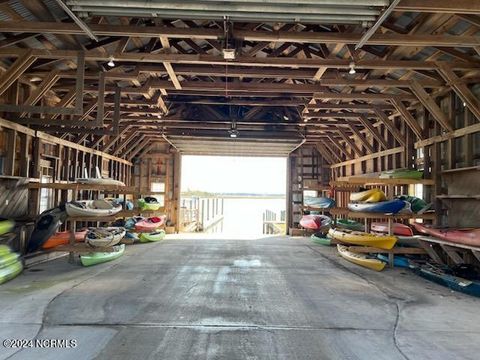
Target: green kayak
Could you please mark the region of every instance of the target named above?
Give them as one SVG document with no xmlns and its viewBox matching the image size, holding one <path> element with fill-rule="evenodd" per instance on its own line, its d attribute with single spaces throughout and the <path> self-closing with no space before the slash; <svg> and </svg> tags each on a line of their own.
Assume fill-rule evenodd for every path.
<svg viewBox="0 0 480 360">
<path fill-rule="evenodd" d="M 9 266 L 13 263 L 19 260 L 19 256 L 17 253 L 11 252 L 10 253 L 2 255 L 0 255 L 0 269 L 4 267 L 8 267 Z"/>
<path fill-rule="evenodd" d="M 431 204 L 429 204 L 422 199 L 417 197 L 406 195 L 400 195 L 396 197 L 398 198 L 397 199 L 405 201 L 410 203 L 411 205 L 411 210 L 415 213 L 422 213 L 430 208 Z"/>
<path fill-rule="evenodd" d="M 380 178 L 389 179 L 389 178 L 396 179 L 422 179 L 423 177 L 423 171 L 420 171 L 408 169 L 399 169 L 395 170 L 385 171 L 381 173 Z"/>
<path fill-rule="evenodd" d="M 83 266 L 90 266 L 114 260 L 122 256 L 125 250 L 125 244 L 122 244 L 112 247 L 116 250 L 113 252 L 93 252 L 89 254 L 80 256 L 81 262 Z"/>
<path fill-rule="evenodd" d="M 156 202 L 146 202 L 145 199 L 139 199 L 138 201 L 138 205 L 141 210 L 147 210 L 156 211 L 160 209 L 162 207 L 160 203 Z"/>
<path fill-rule="evenodd" d="M 336 224 L 336 226 L 344 229 L 356 231 L 364 231 L 365 228 L 364 225 L 356 221 L 349 219 L 337 219 Z"/>
<path fill-rule="evenodd" d="M 22 272 L 23 268 L 21 261 L 17 260 L 10 264 L 10 265 L 0 268 L 0 284 L 2 284 L 14 278 Z"/>
<path fill-rule="evenodd" d="M 151 242 L 163 240 L 165 236 L 165 232 L 164 230 L 160 230 L 150 233 L 141 233 L 139 237 L 140 242 L 144 243 L 147 242 Z"/>
<path fill-rule="evenodd" d="M 317 244 L 327 246 L 331 246 L 331 239 L 329 238 L 324 238 L 313 235 L 311 237 L 311 241 Z"/>
<path fill-rule="evenodd" d="M 0 235 L 2 235 L 11 231 L 15 225 L 16 224 L 12 221 L 4 218 L 0 218 Z"/>
</svg>

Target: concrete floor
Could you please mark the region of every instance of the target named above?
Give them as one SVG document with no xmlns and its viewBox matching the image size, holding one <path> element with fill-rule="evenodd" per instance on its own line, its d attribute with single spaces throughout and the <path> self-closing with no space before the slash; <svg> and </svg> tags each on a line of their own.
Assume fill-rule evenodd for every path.
<svg viewBox="0 0 480 360">
<path fill-rule="evenodd" d="M 89 268 L 69 265 L 65 258 L 33 267 L 16 279 L 0 287 L 0 339 L 76 339 L 78 346 L 72 349 L 7 349 L 0 346 L 1 359 L 223 359 L 478 359 L 480 351 L 480 299 L 452 292 L 403 270 L 391 269 L 378 273 L 351 264 L 338 257 L 335 249 L 311 244 L 307 238 L 276 237 L 257 240 L 171 239 L 158 243 L 129 246 L 125 255 L 118 261 Z"/>
</svg>

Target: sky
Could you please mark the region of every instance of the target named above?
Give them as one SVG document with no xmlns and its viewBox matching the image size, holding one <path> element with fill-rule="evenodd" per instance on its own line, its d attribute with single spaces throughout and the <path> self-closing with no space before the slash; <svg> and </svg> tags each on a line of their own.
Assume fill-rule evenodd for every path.
<svg viewBox="0 0 480 360">
<path fill-rule="evenodd" d="M 245 193 L 268 194 L 284 194 L 286 191 L 286 158 L 241 157 L 221 156 L 194 156 L 184 155 L 182 158 L 181 191 L 194 190 L 218 193 Z"/>
</svg>

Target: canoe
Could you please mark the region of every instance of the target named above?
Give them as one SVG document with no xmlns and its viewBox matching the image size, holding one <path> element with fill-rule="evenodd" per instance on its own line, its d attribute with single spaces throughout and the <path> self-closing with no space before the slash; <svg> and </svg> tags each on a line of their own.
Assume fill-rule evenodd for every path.
<svg viewBox="0 0 480 360">
<path fill-rule="evenodd" d="M 432 204 L 430 202 L 430 204 L 426 202 L 422 199 L 417 197 L 406 195 L 400 195 L 395 198 L 397 199 L 405 201 L 411 204 L 411 210 L 415 213 L 422 213 L 430 209 L 430 208 Z"/>
<path fill-rule="evenodd" d="M 364 267 L 377 271 L 383 270 L 386 264 L 379 260 L 374 258 L 370 258 L 364 254 L 360 254 L 349 251 L 347 247 L 343 245 L 337 244 L 337 249 L 340 255 L 345 259 L 351 262 Z"/>
<path fill-rule="evenodd" d="M 410 267 L 410 263 L 408 259 L 404 256 L 396 255 L 394 257 L 394 267 L 408 268 Z M 377 258 L 381 261 L 387 264 L 389 263 L 389 257 L 383 254 L 377 254 Z"/>
<path fill-rule="evenodd" d="M 413 232 L 411 228 L 408 226 L 404 224 L 400 223 L 393 223 L 393 234 L 395 235 L 408 236 L 413 236 Z M 389 229 L 388 228 L 388 222 L 373 222 L 371 225 L 371 230 L 374 232 L 383 233 L 388 234 Z"/>
<path fill-rule="evenodd" d="M 82 200 L 66 203 L 66 211 L 69 216 L 74 217 L 102 217 L 111 216 L 116 214 L 122 210 L 121 206 L 109 200 Z"/>
<path fill-rule="evenodd" d="M 76 183 L 82 184 L 99 185 L 120 186 L 125 186 L 125 183 L 122 182 L 111 178 L 76 178 Z"/>
<path fill-rule="evenodd" d="M 147 242 L 151 242 L 163 240 L 165 237 L 165 232 L 164 230 L 161 230 L 150 233 L 141 233 L 139 236 L 139 238 L 140 242 L 144 243 Z"/>
<path fill-rule="evenodd" d="M 300 221 L 300 225 L 305 228 L 308 229 L 317 231 L 322 230 L 327 230 L 330 226 L 333 220 L 329 217 L 324 215 L 303 215 L 303 216 Z"/>
<path fill-rule="evenodd" d="M 415 222 L 413 225 L 416 230 L 421 233 L 429 235 L 439 239 L 455 243 L 472 246 L 480 246 L 480 228 L 458 229 L 460 228 L 435 228 L 428 225 Z"/>
<path fill-rule="evenodd" d="M 67 231 L 63 232 L 58 232 L 48 239 L 42 246 L 43 249 L 48 249 L 53 248 L 60 245 L 65 245 L 69 244 L 71 232 L 70 231 Z M 75 233 L 75 241 L 77 242 L 83 242 L 87 233 L 87 230 L 83 230 Z"/>
<path fill-rule="evenodd" d="M 138 201 L 138 205 L 141 210 L 148 210 L 155 211 L 159 210 L 162 206 L 155 197 L 146 197 L 143 199 L 139 199 Z"/>
<path fill-rule="evenodd" d="M 122 240 L 126 233 L 126 229 L 119 227 L 101 227 L 97 228 L 89 228 L 85 238 L 85 242 L 89 245 L 95 247 L 106 247 L 116 245 Z"/>
<path fill-rule="evenodd" d="M 390 178 L 397 179 L 422 179 L 423 177 L 423 171 L 419 171 L 410 169 L 398 169 L 394 170 L 391 170 L 382 172 L 380 176 L 378 177 L 386 179 Z"/>
<path fill-rule="evenodd" d="M 426 279 L 447 287 L 453 290 L 457 291 L 473 296 L 480 297 L 480 281 L 476 280 L 471 280 L 449 274 L 447 268 L 443 268 L 439 266 L 435 266 L 431 264 L 427 264 L 425 265 L 411 265 L 410 268 L 418 275 Z"/>
<path fill-rule="evenodd" d="M 349 219 L 337 219 L 336 223 L 337 227 L 344 228 L 342 229 L 347 229 L 357 231 L 363 231 L 365 230 L 365 226 L 362 224 L 356 221 Z"/>
<path fill-rule="evenodd" d="M 405 202 L 400 200 L 392 200 L 388 201 L 384 201 L 376 203 L 348 203 L 348 209 L 352 211 L 359 212 L 382 213 L 397 213 L 402 210 L 405 206 Z"/>
<path fill-rule="evenodd" d="M 331 208 L 335 206 L 335 200 L 330 198 L 324 197 L 305 197 L 304 202 L 306 206 L 313 208 L 323 209 L 327 209 Z"/>
<path fill-rule="evenodd" d="M 392 249 L 396 242 L 397 242 L 397 238 L 394 236 L 383 235 L 379 235 L 362 232 L 358 232 L 350 230 L 342 229 L 330 229 L 328 235 L 334 239 L 342 242 L 347 243 L 358 245 L 370 246 L 382 249 Z"/>
<path fill-rule="evenodd" d="M 135 230 L 139 232 L 153 232 L 159 228 L 164 224 L 165 220 L 165 216 L 161 216 L 163 217 L 154 217 L 148 218 L 142 221 L 137 222 L 135 225 Z"/>
<path fill-rule="evenodd" d="M 387 200 L 386 199 L 386 195 L 382 190 L 378 189 L 371 189 L 363 191 L 351 193 L 350 196 L 350 201 L 357 202 L 361 202 L 374 203 Z"/>
<path fill-rule="evenodd" d="M 125 248 L 125 244 L 122 244 L 114 246 L 115 252 L 93 252 L 86 255 L 80 255 L 80 259 L 83 266 L 91 266 L 110 261 L 114 260 L 120 257 L 124 254 Z"/>
<path fill-rule="evenodd" d="M 1 268 L 0 269 L 0 284 L 2 284 L 14 278 L 19 275 L 22 271 L 23 269 L 23 265 L 21 261 L 17 260 L 8 266 Z"/>
<path fill-rule="evenodd" d="M 45 211 L 39 215 L 36 221 L 34 229 L 29 239 L 27 248 L 27 252 L 33 252 L 41 248 L 44 243 L 51 237 L 55 234 L 59 227 L 65 220 L 67 216 L 66 212 L 61 208 L 54 208 Z"/>
<path fill-rule="evenodd" d="M 0 218 L 0 235 L 2 235 L 11 231 L 12 231 L 15 225 L 15 222 L 5 218 Z"/>
<path fill-rule="evenodd" d="M 311 236 L 311 241 L 317 244 L 327 246 L 331 246 L 331 239 L 326 237 L 319 237 L 314 234 L 312 235 Z"/>
</svg>

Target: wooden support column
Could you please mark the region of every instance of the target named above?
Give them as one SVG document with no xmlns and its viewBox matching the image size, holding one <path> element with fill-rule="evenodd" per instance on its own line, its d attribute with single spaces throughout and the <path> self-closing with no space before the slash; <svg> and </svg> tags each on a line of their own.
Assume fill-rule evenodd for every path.
<svg viewBox="0 0 480 360">
<path fill-rule="evenodd" d="M 17 132 L 12 129 L 5 129 L 6 135 L 7 133 L 6 142 L 7 155 L 4 167 L 4 171 L 5 175 L 12 176 L 14 175 L 16 156 L 16 146 Z"/>
</svg>

